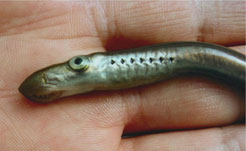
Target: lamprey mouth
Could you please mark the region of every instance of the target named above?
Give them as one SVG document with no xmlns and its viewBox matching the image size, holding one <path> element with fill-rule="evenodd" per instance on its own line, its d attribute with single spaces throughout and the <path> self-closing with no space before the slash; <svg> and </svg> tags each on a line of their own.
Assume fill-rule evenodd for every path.
<svg viewBox="0 0 246 151">
<path fill-rule="evenodd" d="M 34 98 L 39 99 L 48 99 L 52 97 L 57 96 L 57 93 L 50 93 L 48 94 L 36 94 L 30 95 Z"/>
<path fill-rule="evenodd" d="M 38 103 L 46 103 L 52 101 L 52 100 L 60 98 L 61 94 L 62 96 L 62 91 L 58 91 L 56 92 L 39 94 L 40 93 L 29 93 L 23 92 L 19 87 L 19 91 L 27 98 L 31 100 L 33 100 Z"/>
</svg>

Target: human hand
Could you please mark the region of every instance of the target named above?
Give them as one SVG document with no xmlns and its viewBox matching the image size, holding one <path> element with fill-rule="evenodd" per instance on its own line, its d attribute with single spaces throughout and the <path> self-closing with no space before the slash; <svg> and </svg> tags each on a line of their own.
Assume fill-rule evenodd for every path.
<svg viewBox="0 0 246 151">
<path fill-rule="evenodd" d="M 232 151 L 245 150 L 245 125 L 236 122 L 244 118 L 244 99 L 232 88 L 203 77 L 180 77 L 152 85 L 127 90 L 106 92 L 97 92 L 65 98 L 60 101 L 44 105 L 35 104 L 30 102 L 19 93 L 17 89 L 22 81 L 33 72 L 49 65 L 67 60 L 76 55 L 86 54 L 94 52 L 129 48 L 170 41 L 203 41 L 230 46 L 234 49 L 245 51 L 245 2 L 229 2 L 225 1 L 211 2 L 194 1 L 174 2 L 167 1 L 159 2 L 111 2 L 0 2 L 0 50 L 1 54 L 0 91 L 0 150 L 7 151 L 48 151 L 52 150 L 59 151 L 144 151 L 221 151 L 228 150 Z M 159 131 L 160 130 L 171 130 L 173 131 L 145 135 L 137 137 L 121 139 L 122 134 Z"/>
</svg>

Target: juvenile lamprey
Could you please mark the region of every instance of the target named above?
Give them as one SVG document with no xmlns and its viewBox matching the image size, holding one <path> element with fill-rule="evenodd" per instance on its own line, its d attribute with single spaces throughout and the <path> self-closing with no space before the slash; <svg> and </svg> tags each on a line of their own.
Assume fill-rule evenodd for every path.
<svg viewBox="0 0 246 151">
<path fill-rule="evenodd" d="M 122 89 L 139 86 L 156 82 L 179 75 L 194 73 L 203 74 L 213 77 L 218 78 L 236 85 L 242 90 L 245 91 L 245 70 L 246 66 L 245 55 L 225 47 L 212 44 L 197 42 L 174 42 L 143 47 L 133 49 L 110 52 L 100 52 L 82 56 L 75 56 L 66 62 L 50 66 L 40 70 L 32 74 L 23 82 L 19 88 L 19 91 L 33 102 L 44 103 L 50 102 L 63 97 L 98 90 L 109 90 Z"/>
</svg>

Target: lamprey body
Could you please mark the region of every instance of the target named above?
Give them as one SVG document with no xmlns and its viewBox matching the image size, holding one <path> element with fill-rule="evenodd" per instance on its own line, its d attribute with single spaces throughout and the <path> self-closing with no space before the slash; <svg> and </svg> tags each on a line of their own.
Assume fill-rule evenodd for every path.
<svg viewBox="0 0 246 151">
<path fill-rule="evenodd" d="M 241 89 L 245 89 L 245 70 L 246 66 L 245 55 L 225 47 L 206 43 L 196 42 L 175 42 L 173 43 L 167 43 L 131 49 L 111 52 L 100 52 L 82 56 L 75 56 L 66 62 L 50 66 L 34 73 L 27 78 L 21 85 L 19 89 L 21 93 L 32 101 L 42 103 L 50 102 L 63 97 L 98 90 L 111 90 L 122 89 L 139 86 L 152 83 L 183 74 L 198 73 L 216 77 L 239 86 Z"/>
</svg>

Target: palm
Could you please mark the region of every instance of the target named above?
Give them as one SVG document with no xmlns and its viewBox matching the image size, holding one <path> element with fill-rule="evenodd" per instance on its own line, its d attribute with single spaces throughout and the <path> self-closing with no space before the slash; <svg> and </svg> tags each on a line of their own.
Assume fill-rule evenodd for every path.
<svg viewBox="0 0 246 151">
<path fill-rule="evenodd" d="M 168 150 L 172 151 L 189 150 L 203 151 L 207 149 L 214 150 L 223 145 L 231 150 L 236 146 L 244 151 L 244 124 L 229 125 L 243 117 L 245 111 L 242 99 L 237 93 L 227 86 L 217 84 L 206 78 L 194 77 L 182 77 L 145 87 L 121 91 L 109 92 L 100 92 L 67 98 L 62 101 L 46 105 L 38 105 L 29 102 L 18 93 L 17 89 L 23 79 L 36 70 L 46 66 L 66 60 L 75 55 L 82 54 L 87 54 L 92 52 L 126 48 L 169 41 L 200 40 L 227 45 L 244 44 L 244 13 L 243 4 L 236 2 L 210 2 L 206 3 L 168 2 L 149 3 L 138 2 L 72 2 L 36 2 L 32 3 L 26 2 L 14 3 L 0 2 L 0 45 L 1 55 L 0 90 L 0 150 L 43 150 L 66 150 L 99 151 L 103 150 L 112 151 L 118 150 L 122 151 L 145 150 Z M 130 133 L 157 130 L 164 130 L 187 129 L 191 130 L 145 135 L 140 137 L 121 139 L 122 133 Z M 192 128 L 212 127 L 196 131 Z M 233 49 L 243 50 L 244 46 L 238 46 Z M 210 11 L 211 7 L 219 12 Z M 233 10 L 230 6 L 238 8 Z M 217 126 L 226 125 L 222 128 Z"/>
</svg>

